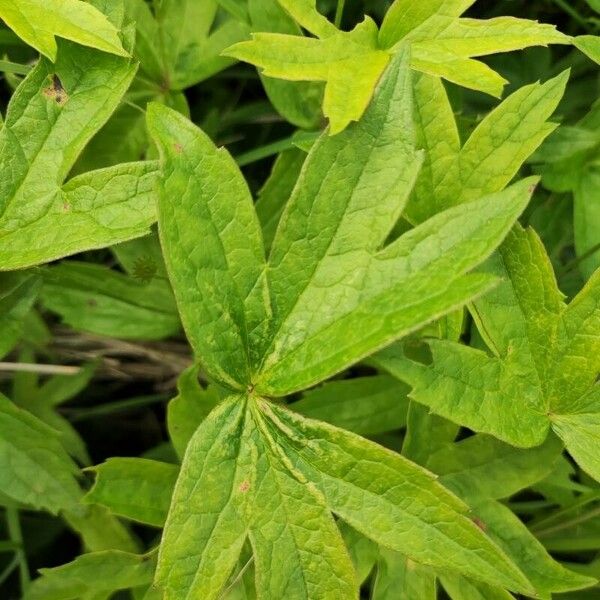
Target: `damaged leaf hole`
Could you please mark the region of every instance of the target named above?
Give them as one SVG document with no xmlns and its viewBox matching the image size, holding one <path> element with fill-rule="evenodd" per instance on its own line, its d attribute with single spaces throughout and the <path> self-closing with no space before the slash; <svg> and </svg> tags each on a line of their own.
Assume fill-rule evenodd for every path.
<svg viewBox="0 0 600 600">
<path fill-rule="evenodd" d="M 57 105 L 61 106 L 65 105 L 69 98 L 68 94 L 63 85 L 58 75 L 54 74 L 49 77 L 51 82 L 48 87 L 44 88 L 43 93 L 46 97 L 56 102 Z"/>
</svg>

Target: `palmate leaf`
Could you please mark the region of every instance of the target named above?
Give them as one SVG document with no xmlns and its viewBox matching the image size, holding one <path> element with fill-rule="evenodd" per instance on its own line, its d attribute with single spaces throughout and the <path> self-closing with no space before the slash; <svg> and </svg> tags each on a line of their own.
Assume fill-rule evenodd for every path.
<svg viewBox="0 0 600 600">
<path fill-rule="evenodd" d="M 450 342 L 429 341 L 433 362 L 428 366 L 414 362 L 395 349 L 384 351 L 377 362 L 413 386 L 412 397 L 443 416 L 476 430 L 488 433 L 516 446 L 529 447 L 542 443 L 551 428 L 557 433 L 580 466 L 596 479 L 600 479 L 600 462 L 596 453 L 600 407 L 600 401 L 596 381 L 600 367 L 600 341 L 598 323 L 600 316 L 600 271 L 596 272 L 571 304 L 566 307 L 557 286 L 550 262 L 540 241 L 534 232 L 516 226 L 499 251 L 484 267 L 485 271 L 504 275 L 505 281 L 486 297 L 475 301 L 472 311 L 481 334 L 492 354 Z"/>
<path fill-rule="evenodd" d="M 19 269 L 85 250 L 102 247 L 146 234 L 155 218 L 153 188 L 155 181 L 155 165 L 151 163 L 129 163 L 80 175 L 63 184 L 65 179 L 78 156 L 89 140 L 108 119 L 129 86 L 137 68 L 128 59 L 81 47 L 71 42 L 60 41 L 55 65 L 43 58 L 21 84 L 11 99 L 4 124 L 0 132 L 0 270 Z"/>
<path fill-rule="evenodd" d="M 422 160 L 415 147 L 408 52 L 397 53 L 363 119 L 337 136 L 323 135 L 310 151 L 280 222 L 267 262 L 259 224 L 247 186 L 231 157 L 183 117 L 160 105 L 151 105 L 147 122 L 161 152 L 162 175 L 159 196 L 159 229 L 167 267 L 187 334 L 205 373 L 234 392 L 204 420 L 188 444 L 161 542 L 157 579 L 167 600 L 184 597 L 217 598 L 235 569 L 245 541 L 251 542 L 258 598 L 357 598 L 358 584 L 332 512 L 378 542 L 423 563 L 461 572 L 494 585 L 534 594 L 531 584 L 471 520 L 468 507 L 436 482 L 429 473 L 405 459 L 351 433 L 302 417 L 263 399 L 267 396 L 282 396 L 321 381 L 404 334 L 476 298 L 496 281 L 469 272 L 499 245 L 530 198 L 532 180 L 521 182 L 502 193 L 445 211 L 385 247 L 385 240 L 404 207 Z"/>
<path fill-rule="evenodd" d="M 569 73 L 565 72 L 547 82 L 524 86 L 509 96 L 481 121 L 465 142 L 461 144 L 455 119 L 446 90 L 439 78 L 419 74 L 415 79 L 415 109 L 418 144 L 427 149 L 423 166 L 406 209 L 406 216 L 412 223 L 419 223 L 443 210 L 503 189 L 515 176 L 525 161 L 558 126 L 548 121 L 563 96 Z"/>
<path fill-rule="evenodd" d="M 166 600 L 201 592 L 208 599 L 217 597 L 234 566 L 245 538 L 249 536 L 255 554 L 258 597 L 278 597 L 282 590 L 296 598 L 356 598 L 357 586 L 349 560 L 328 508 L 364 531 L 428 563 L 463 570 L 477 578 L 527 591 L 528 584 L 514 567 L 501 555 L 467 516 L 468 508 L 438 485 L 429 474 L 400 457 L 348 432 L 306 419 L 257 399 L 230 397 L 203 422 L 188 447 L 166 525 L 159 558 L 158 583 L 164 587 Z M 289 566 L 282 570 L 273 565 L 273 560 L 284 552 Z M 424 544 L 420 528 L 427 528 L 427 539 L 436 539 L 435 544 Z M 349 473 L 347 461 L 354 465 Z"/>
<path fill-rule="evenodd" d="M 49 59 L 55 61 L 57 54 L 56 36 L 106 52 L 122 56 L 130 56 L 120 40 L 118 28 L 108 20 L 106 16 L 91 4 L 81 0 L 0 0 L 0 18 L 20 36 L 24 41 L 32 46 Z"/>
<path fill-rule="evenodd" d="M 280 4 L 306 29 L 317 37 L 304 37 L 288 34 L 254 33 L 251 41 L 243 41 L 226 50 L 227 55 L 251 63 L 262 69 L 265 76 L 293 80 L 326 81 L 323 111 L 330 120 L 330 133 L 335 134 L 342 130 L 352 121 L 359 119 L 367 105 L 377 82 L 393 53 L 402 45 L 411 45 L 411 66 L 418 71 L 446 79 L 463 86 L 500 97 L 506 80 L 488 66 L 473 58 L 538 45 L 571 44 L 573 39 L 557 31 L 553 26 L 522 19 L 503 17 L 486 20 L 468 19 L 459 16 L 474 2 L 465 0 L 429 0 L 415 4 L 409 0 L 396 0 L 390 8 L 379 32 L 373 21 L 368 18 L 349 32 L 340 31 L 319 14 L 314 3 L 279 0 Z"/>
</svg>

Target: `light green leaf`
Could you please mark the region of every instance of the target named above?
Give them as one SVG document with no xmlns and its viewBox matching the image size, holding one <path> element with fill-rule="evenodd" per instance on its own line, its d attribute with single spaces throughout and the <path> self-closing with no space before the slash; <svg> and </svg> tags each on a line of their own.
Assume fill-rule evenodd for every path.
<svg viewBox="0 0 600 600">
<path fill-rule="evenodd" d="M 300 178 L 280 222 L 270 256 L 270 283 L 273 301 L 273 341 L 266 353 L 257 389 L 265 395 L 281 395 L 310 386 L 345 367 L 419 325 L 449 311 L 483 292 L 492 282 L 488 277 L 462 276 L 493 250 L 524 206 L 532 189 L 530 180 L 518 184 L 501 195 L 446 212 L 380 250 L 391 226 L 397 219 L 415 179 L 421 156 L 414 149 L 407 55 L 398 54 L 386 73 L 372 104 L 362 120 L 339 136 L 321 138 L 309 153 Z M 444 272 L 444 291 L 437 274 Z M 370 227 L 363 226 L 368 214 Z"/>
<path fill-rule="evenodd" d="M 57 52 L 56 36 L 104 51 L 122 56 L 129 56 L 120 39 L 118 30 L 98 9 L 86 2 L 79 0 L 0 0 L 0 18 L 26 42 L 54 62 Z"/>
<path fill-rule="evenodd" d="M 167 426 L 171 440 L 179 457 L 183 458 L 187 446 L 194 433 L 201 423 L 216 406 L 221 398 L 214 384 L 203 389 L 198 380 L 198 367 L 194 365 L 182 372 L 177 383 L 178 395 L 169 402 L 167 413 Z"/>
<path fill-rule="evenodd" d="M 596 63 L 600 64 L 600 36 L 585 35 L 574 38 L 574 45 L 587 56 Z"/>
<path fill-rule="evenodd" d="M 271 354 L 267 356 L 257 388 L 267 395 L 280 395 L 304 388 L 338 371 L 425 323 L 455 309 L 471 299 L 476 298 L 494 284 L 494 279 L 484 275 L 463 275 L 494 249 L 530 198 L 532 180 L 525 180 L 502 193 L 445 211 L 403 236 L 368 262 L 368 253 L 358 250 L 332 258 L 330 267 L 324 258 L 319 264 L 318 279 L 303 294 L 276 337 Z M 344 258 L 354 264 L 347 266 L 347 287 L 332 288 L 326 277 L 340 281 L 340 264 Z M 352 280 L 365 276 L 364 289 L 352 286 Z M 290 291 L 290 269 L 287 269 L 287 284 Z M 275 269 L 273 269 L 272 288 L 275 289 Z M 365 270 L 360 272 L 359 255 Z M 333 243 L 328 249 L 335 251 Z"/>
<path fill-rule="evenodd" d="M 375 86 L 389 60 L 388 52 L 377 49 L 377 29 L 375 23 L 368 18 L 351 32 L 338 32 L 328 37 L 321 39 L 274 33 L 253 33 L 251 41 L 241 42 L 227 49 L 225 55 L 251 63 L 262 69 L 263 76 L 287 79 L 293 81 L 326 81 L 323 104 L 323 112 L 330 121 L 330 131 L 332 135 L 340 132 L 351 122 L 360 119 L 370 100 Z"/>
<path fill-rule="evenodd" d="M 312 129 L 318 127 L 322 118 L 321 111 L 321 105 L 323 97 L 323 84 L 279 80 L 261 75 L 261 79 L 267 95 L 272 104 L 283 117 L 294 125 L 307 129 Z M 296 23 L 283 9 L 277 0 L 248 0 L 248 8 L 253 30 L 284 34 L 301 35 L 300 27 Z"/>
<path fill-rule="evenodd" d="M 484 267 L 485 271 L 504 276 L 505 281 L 486 297 L 476 300 L 472 309 L 477 326 L 491 353 L 454 343 L 434 340 L 429 341 L 433 360 L 428 366 L 407 358 L 398 347 L 384 351 L 377 359 L 378 364 L 413 385 L 412 398 L 429 406 L 435 412 L 477 431 L 489 433 L 515 446 L 528 447 L 542 444 L 550 427 L 559 435 L 581 467 L 599 480 L 600 474 L 597 446 L 600 423 L 600 403 L 596 383 L 600 367 L 600 271 L 596 272 L 569 306 L 565 306 L 555 280 L 551 265 L 540 240 L 533 231 L 516 226 L 496 255 Z"/>
<path fill-rule="evenodd" d="M 381 28 L 379 40 L 383 47 L 391 47 L 414 30 L 421 31 L 429 29 L 432 18 L 438 15 L 451 18 L 460 16 L 476 0 L 424 0 L 418 3 L 407 0 L 395 0 L 385 16 Z"/>
<path fill-rule="evenodd" d="M 62 185 L 65 178 L 88 141 L 108 119 L 127 89 L 135 73 L 135 67 L 126 59 L 79 47 L 69 42 L 60 42 L 56 65 L 43 58 L 21 84 L 12 98 L 0 136 L 0 269 L 17 269 L 52 260 L 69 254 L 102 247 L 146 234 L 155 217 L 153 188 L 155 181 L 153 164 L 130 163 L 81 175 Z M 80 64 L 89 65 L 84 71 L 80 71 Z"/>
<path fill-rule="evenodd" d="M 517 568 L 482 533 L 468 517 L 468 507 L 442 487 L 430 473 L 398 455 L 356 435 L 323 423 L 309 420 L 279 406 L 262 402 L 260 406 L 266 416 L 274 436 L 278 437 L 292 464 L 318 486 L 324 495 L 330 509 L 357 530 L 385 547 L 399 551 L 421 564 L 457 570 L 480 580 L 491 582 L 511 589 L 526 591 L 529 585 Z"/>
<path fill-rule="evenodd" d="M 552 594 L 589 587 L 596 583 L 595 579 L 581 575 L 567 569 L 550 557 L 540 542 L 531 534 L 527 528 L 514 514 L 510 509 L 497 502 L 489 500 L 478 504 L 473 508 L 481 525 L 498 544 L 520 567 L 534 585 L 539 597 L 551 599 Z"/>
<path fill-rule="evenodd" d="M 501 588 L 483 583 L 470 580 L 461 576 L 447 573 L 440 575 L 440 582 L 452 600 L 514 600 L 514 596 Z"/>
<path fill-rule="evenodd" d="M 400 553 L 382 549 L 378 562 L 371 600 L 394 600 L 402 598 L 402 600 L 436 600 L 437 596 L 435 573 L 429 568 L 423 566 L 407 558 Z"/>
<path fill-rule="evenodd" d="M 180 323 L 172 291 L 160 280 L 142 281 L 99 265 L 74 261 L 67 261 L 45 272 L 42 302 L 47 309 L 60 315 L 63 321 L 74 328 L 92 333 L 124 339 L 152 340 L 165 338 L 179 331 Z"/>
<path fill-rule="evenodd" d="M 18 408 L 4 396 L 0 395 L 0 468 L 0 492 L 15 501 L 30 506 L 35 509 L 45 509 L 53 513 L 75 504 L 80 496 L 80 491 L 75 479 L 77 469 L 62 446 L 57 433 L 38 419 L 27 412 Z"/>
<path fill-rule="evenodd" d="M 154 557 L 150 555 L 137 555 L 115 550 L 87 554 L 80 556 L 70 563 L 51 569 L 40 569 L 41 577 L 34 581 L 25 595 L 23 600 L 77 600 L 81 598 L 91 599 L 108 597 L 119 590 L 129 589 L 149 583 L 152 579 L 155 563 Z"/>
<path fill-rule="evenodd" d="M 419 77 L 415 84 L 415 90 L 418 138 L 427 150 L 424 168 L 421 172 L 407 209 L 409 220 L 419 223 L 444 209 L 502 190 L 514 177 L 524 162 L 557 126 L 548 121 L 563 96 L 569 73 L 565 72 L 543 84 L 538 83 L 522 87 L 507 98 L 481 121 L 464 145 L 460 146 L 456 125 L 445 89 L 439 80 L 431 77 Z"/>
<path fill-rule="evenodd" d="M 317 490 L 292 471 L 266 427 L 252 400 L 234 395 L 212 412 L 199 428 L 188 447 L 165 528 L 156 581 L 164 588 L 166 600 L 201 594 L 208 600 L 220 597 L 220 591 L 234 568 L 246 536 L 251 539 L 256 567 L 257 596 L 317 599 L 325 594 L 332 599 L 347 600 L 357 597 L 357 586 L 350 561 L 334 522 Z M 284 570 L 274 563 L 283 556 L 286 560 Z"/>
<path fill-rule="evenodd" d="M 286 204 L 297 182 L 302 166 L 306 158 L 306 152 L 296 148 L 281 153 L 275 161 L 269 177 L 259 192 L 255 207 L 262 229 L 265 247 L 269 253 L 282 214 Z"/>
<path fill-rule="evenodd" d="M 108 550 L 119 550 L 127 552 L 134 552 L 139 551 L 139 544 L 122 522 L 109 512 L 105 507 L 97 505 L 79 503 L 64 510 L 61 515 L 70 528 L 80 536 L 82 542 L 82 546 L 86 551 L 97 552 Z"/>
<path fill-rule="evenodd" d="M 406 423 L 406 415 L 408 407 L 407 395 L 410 388 L 402 384 L 395 378 L 385 375 L 372 376 L 329 382 L 318 388 L 308 391 L 301 400 L 292 404 L 291 408 L 304 416 L 328 422 L 338 427 L 364 435 L 373 435 L 402 428 Z"/>
<path fill-rule="evenodd" d="M 111 458 L 103 463 L 90 469 L 96 474 L 95 484 L 86 495 L 84 501 L 101 505 L 107 507 L 113 514 L 146 524 L 160 527 L 164 525 L 174 487 L 179 473 L 177 466 L 152 460 L 137 458 Z"/>
<path fill-rule="evenodd" d="M 534 449 L 524 450 L 509 445 L 484 435 L 475 435 L 457 443 L 446 445 L 432 454 L 427 463 L 427 468 L 441 476 L 440 481 L 447 487 L 462 497 L 472 499 L 478 497 L 499 499 L 508 497 L 538 482 L 551 473 L 562 451 L 562 446 L 556 437 L 550 436 L 544 444 Z"/>
<path fill-rule="evenodd" d="M 194 350 L 202 359 L 204 368 L 216 379 L 236 389 L 244 389 L 250 382 L 261 347 L 270 310 L 266 280 L 266 266 L 262 236 L 248 187 L 232 157 L 225 150 L 217 150 L 209 138 L 184 117 L 158 104 L 152 104 L 148 111 L 149 127 L 161 150 L 163 175 L 159 193 L 159 229 L 168 271 L 174 288 L 184 326 Z"/>
</svg>

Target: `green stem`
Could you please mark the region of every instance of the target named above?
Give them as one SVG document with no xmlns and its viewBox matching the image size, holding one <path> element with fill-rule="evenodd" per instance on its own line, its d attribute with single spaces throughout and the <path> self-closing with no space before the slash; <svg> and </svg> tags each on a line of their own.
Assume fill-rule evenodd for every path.
<svg viewBox="0 0 600 600">
<path fill-rule="evenodd" d="M 345 5 L 345 0 L 338 0 L 337 3 L 336 11 L 334 19 L 334 23 L 337 28 L 339 29 L 341 24 L 344 9 Z"/>
<path fill-rule="evenodd" d="M 75 422 L 112 414 L 116 412 L 120 412 L 142 407 L 166 401 L 169 397 L 164 394 L 156 394 L 154 395 L 142 396 L 121 401 L 108 403 L 90 408 L 69 411 L 68 417 L 71 422 Z"/>
<path fill-rule="evenodd" d="M 32 67 L 18 63 L 15 63 L 10 61 L 0 60 L 0 71 L 5 72 L 22 75 L 27 75 L 30 71 Z"/>
<path fill-rule="evenodd" d="M 564 0 L 552 0 L 558 7 L 570 16 L 576 22 L 587 30 L 589 30 L 589 24 L 588 20 L 584 17 L 575 9 L 571 6 Z"/>
<path fill-rule="evenodd" d="M 239 155 L 235 159 L 238 165 L 242 167 L 257 161 L 277 154 L 294 147 L 295 143 L 299 141 L 300 137 L 296 134 L 289 137 L 260 147 Z M 313 137 L 312 133 L 306 133 L 305 135 L 307 139 Z M 319 133 L 314 133 L 315 140 Z"/>
<path fill-rule="evenodd" d="M 10 577 L 12 573 L 19 565 L 19 558 L 15 555 L 13 559 L 7 566 L 0 574 L 0 586 L 2 586 L 6 580 Z"/>
<path fill-rule="evenodd" d="M 600 507 L 597 507 L 589 512 L 564 521 L 556 525 L 535 531 L 536 538 L 544 537 L 557 532 L 563 530 L 590 520 L 600 515 Z"/>
<path fill-rule="evenodd" d="M 559 272 L 558 275 L 563 275 L 571 271 L 581 263 L 593 255 L 600 250 L 600 243 L 597 243 L 583 254 L 575 259 L 566 264 Z"/>
<path fill-rule="evenodd" d="M 30 577 L 26 554 L 23 545 L 23 539 L 18 510 L 14 507 L 6 507 L 6 519 L 8 532 L 10 540 L 19 546 L 15 553 L 15 558 L 18 562 L 20 578 L 21 593 L 24 597 L 30 582 Z"/>
</svg>

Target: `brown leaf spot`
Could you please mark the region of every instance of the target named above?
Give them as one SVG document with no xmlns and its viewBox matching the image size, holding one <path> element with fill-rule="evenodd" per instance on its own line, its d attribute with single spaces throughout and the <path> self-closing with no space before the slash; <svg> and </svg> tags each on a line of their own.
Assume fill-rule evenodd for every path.
<svg viewBox="0 0 600 600">
<path fill-rule="evenodd" d="M 480 519 L 476 517 L 475 516 L 472 520 L 475 525 L 481 530 L 485 532 L 487 529 L 487 527 L 485 523 Z"/>
<path fill-rule="evenodd" d="M 44 88 L 43 93 L 46 97 L 56 102 L 57 105 L 62 106 L 67 102 L 69 98 L 68 94 L 64 88 L 60 79 L 57 74 L 53 74 L 50 78 L 51 82 L 48 87 Z"/>
<path fill-rule="evenodd" d="M 183 151 L 183 146 L 179 143 L 174 143 L 173 146 L 174 149 L 177 154 L 181 154 Z"/>
<path fill-rule="evenodd" d="M 248 491 L 250 487 L 250 483 L 247 481 L 243 481 L 239 487 L 239 491 L 243 493 L 244 493 Z"/>
<path fill-rule="evenodd" d="M 97 306 L 97 302 L 95 299 L 91 298 L 90 297 L 87 302 L 89 306 L 93 308 Z"/>
<path fill-rule="evenodd" d="M 71 207 L 69 203 L 68 202 L 64 202 L 62 208 L 63 208 L 63 212 L 69 212 Z"/>
</svg>

